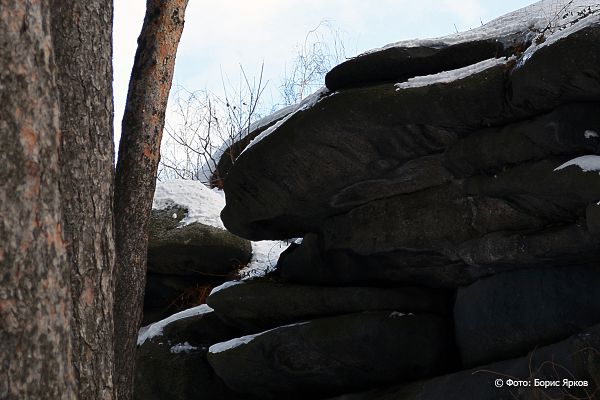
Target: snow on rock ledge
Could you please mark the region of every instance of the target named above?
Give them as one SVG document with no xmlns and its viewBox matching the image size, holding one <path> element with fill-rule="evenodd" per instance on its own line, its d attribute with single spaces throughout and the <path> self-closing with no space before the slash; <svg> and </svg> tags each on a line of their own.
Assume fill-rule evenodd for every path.
<svg viewBox="0 0 600 400">
<path fill-rule="evenodd" d="M 597 0 L 579 0 L 571 1 L 543 0 L 499 17 L 477 28 L 437 38 L 400 41 L 386 45 L 381 48 L 368 51 L 367 54 L 395 47 L 417 47 L 424 46 L 439 47 L 453 45 L 480 40 L 508 38 L 512 35 L 520 35 L 524 38 L 531 40 L 541 32 L 554 32 L 559 31 L 579 21 L 595 14 L 599 11 L 599 4 Z"/>
<path fill-rule="evenodd" d="M 196 222 L 215 227 L 225 229 L 220 217 L 220 212 L 225 207 L 225 202 L 224 198 L 198 181 L 186 180 L 169 180 L 157 182 L 152 208 L 159 210 L 176 205 L 184 207 L 188 210 L 186 217 L 180 222 L 180 226 L 184 226 Z"/>
<path fill-rule="evenodd" d="M 147 326 L 140 329 L 137 342 L 138 346 L 142 345 L 145 341 L 154 337 L 162 335 L 164 327 L 176 321 L 186 318 L 208 313 L 214 310 L 207 305 L 202 303 L 202 305 L 185 310 L 172 315 L 162 320 Z"/>
<path fill-rule="evenodd" d="M 556 168 L 554 171 L 558 171 L 573 165 L 577 166 L 584 172 L 591 172 L 600 171 L 600 156 L 592 155 L 584 155 L 586 156 L 581 156 L 568 161 Z"/>
<path fill-rule="evenodd" d="M 580 0 L 568 1 L 544 0 L 498 18 L 478 28 L 441 37 L 429 39 L 407 40 L 389 44 L 381 48 L 371 50 L 344 62 L 332 69 L 326 76 L 326 86 L 331 90 L 335 90 L 390 81 L 402 82 L 414 77 L 430 75 L 462 68 L 490 58 L 503 58 L 520 55 L 526 50 L 523 60 L 531 56 L 532 52 L 577 30 L 598 22 L 600 15 L 600 3 L 592 0 Z"/>
</svg>

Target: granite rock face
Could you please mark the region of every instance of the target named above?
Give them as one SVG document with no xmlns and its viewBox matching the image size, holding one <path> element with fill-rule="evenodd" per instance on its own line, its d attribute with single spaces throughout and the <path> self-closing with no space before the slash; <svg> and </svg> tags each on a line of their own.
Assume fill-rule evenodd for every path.
<svg viewBox="0 0 600 400">
<path fill-rule="evenodd" d="M 453 351 L 449 321 L 432 314 L 408 315 L 392 312 L 372 312 L 325 318 L 303 323 L 284 326 L 259 334 L 211 346 L 207 358 L 218 375 L 233 389 L 240 392 L 253 394 L 260 398 L 287 398 L 302 399 L 315 397 L 350 389 L 390 383 L 400 379 L 414 379 L 447 369 L 449 365 L 449 355 Z"/>
</svg>

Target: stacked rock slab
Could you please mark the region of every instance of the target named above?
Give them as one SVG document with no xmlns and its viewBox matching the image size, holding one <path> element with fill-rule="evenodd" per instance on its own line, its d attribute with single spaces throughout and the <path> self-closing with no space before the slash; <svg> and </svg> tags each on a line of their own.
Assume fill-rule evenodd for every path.
<svg viewBox="0 0 600 400">
<path fill-rule="evenodd" d="M 599 387 L 600 257 L 600 60 L 600 11 L 590 8 L 562 28 L 542 36 L 531 31 L 458 43 L 391 47 L 356 58 L 338 66 L 326 77 L 330 92 L 321 92 L 311 106 L 303 107 L 284 118 L 239 156 L 225 179 L 226 205 L 221 218 L 230 232 L 252 240 L 303 237 L 279 258 L 276 281 L 229 285 L 207 299 L 221 320 L 251 334 L 211 346 L 207 361 L 230 388 L 249 397 L 320 399 L 338 395 L 340 399 L 451 399 L 560 398 L 567 395 L 593 399 Z M 495 387 L 495 380 L 509 376 L 533 384 L 534 379 L 560 381 L 561 387 Z M 454 68 L 462 68 L 449 74 L 410 79 Z M 562 379 L 581 381 L 586 385 L 562 386 Z M 566 6 L 587 6 L 583 0 Z"/>
<path fill-rule="evenodd" d="M 144 303 L 144 325 L 157 321 L 173 313 L 202 301 L 212 288 L 231 278 L 236 269 L 250 260 L 252 253 L 250 241 L 238 237 L 225 230 L 220 224 L 218 213 L 220 206 L 211 208 L 210 200 L 216 200 L 222 203 L 222 199 L 198 182 L 180 180 L 172 181 L 158 182 L 155 203 L 150 216 L 148 254 L 148 270 Z M 190 210 L 197 202 L 204 208 Z M 194 199 L 207 200 L 207 202 L 193 201 Z"/>
<path fill-rule="evenodd" d="M 201 398 L 229 400 L 242 400 L 245 398 L 230 390 L 214 372 L 206 360 L 207 349 L 212 344 L 235 337 L 241 333 L 224 324 L 216 316 L 208 306 L 202 305 L 171 316 L 147 327 L 140 333 L 136 358 L 136 369 L 134 397 L 137 400 L 183 400 Z"/>
</svg>

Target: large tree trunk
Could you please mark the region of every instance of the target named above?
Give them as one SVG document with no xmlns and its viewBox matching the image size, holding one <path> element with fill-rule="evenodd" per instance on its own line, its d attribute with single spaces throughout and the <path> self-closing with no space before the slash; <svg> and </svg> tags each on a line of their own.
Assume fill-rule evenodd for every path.
<svg viewBox="0 0 600 400">
<path fill-rule="evenodd" d="M 124 116 L 115 181 L 115 232 L 117 260 L 116 264 L 115 321 L 115 371 L 117 396 L 119 400 L 132 398 L 136 341 L 140 324 L 146 273 L 146 258 L 148 235 L 148 221 L 155 188 L 155 182 L 166 107 L 174 69 L 176 51 L 184 25 L 184 14 L 188 0 L 147 0 L 147 10 L 135 57 Z"/>
<path fill-rule="evenodd" d="M 0 399 L 75 399 L 75 380 L 71 360 L 70 328 L 71 308 L 66 250 L 61 231 L 61 215 L 59 188 L 59 106 L 54 78 L 55 69 L 50 34 L 50 18 L 48 2 L 40 0 L 0 0 L 0 263 Z"/>
<path fill-rule="evenodd" d="M 60 152 L 60 187 L 63 210 L 63 229 L 71 275 L 70 279 L 73 308 L 72 334 L 73 358 L 79 399 L 113 399 L 113 273 L 115 256 L 112 217 L 114 164 L 112 82 L 112 31 L 113 5 L 111 0 L 52 0 L 52 37 L 57 68 L 57 81 L 60 97 L 60 112 L 61 143 Z"/>
</svg>

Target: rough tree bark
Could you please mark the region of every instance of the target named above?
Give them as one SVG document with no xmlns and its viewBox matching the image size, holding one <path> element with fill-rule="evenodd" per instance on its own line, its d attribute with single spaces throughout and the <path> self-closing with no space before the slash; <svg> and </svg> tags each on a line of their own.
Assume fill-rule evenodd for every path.
<svg viewBox="0 0 600 400">
<path fill-rule="evenodd" d="M 0 0 L 0 252 L 0 399 L 75 399 L 75 380 L 71 359 L 70 327 L 71 307 L 66 251 L 61 232 L 61 209 L 59 189 L 59 105 L 54 77 L 55 69 L 50 32 L 50 15 L 47 0 Z"/>
<path fill-rule="evenodd" d="M 113 231 L 113 193 L 114 165 L 112 79 L 112 31 L 113 5 L 111 0 L 50 0 L 52 17 L 52 38 L 57 68 L 56 81 L 59 89 L 61 142 L 60 153 L 60 187 L 63 211 L 63 231 L 67 250 L 73 308 L 72 335 L 73 359 L 79 399 L 100 399 L 109 400 L 113 398 L 113 274 L 115 253 Z"/>
<path fill-rule="evenodd" d="M 147 10 L 135 57 L 123 121 L 115 181 L 115 237 L 117 258 L 115 280 L 115 384 L 118 400 L 132 399 L 136 341 L 140 323 L 145 282 L 148 221 L 155 188 L 155 182 L 166 107 L 174 69 L 176 51 L 182 33 L 187 0 L 147 0 Z"/>
</svg>

